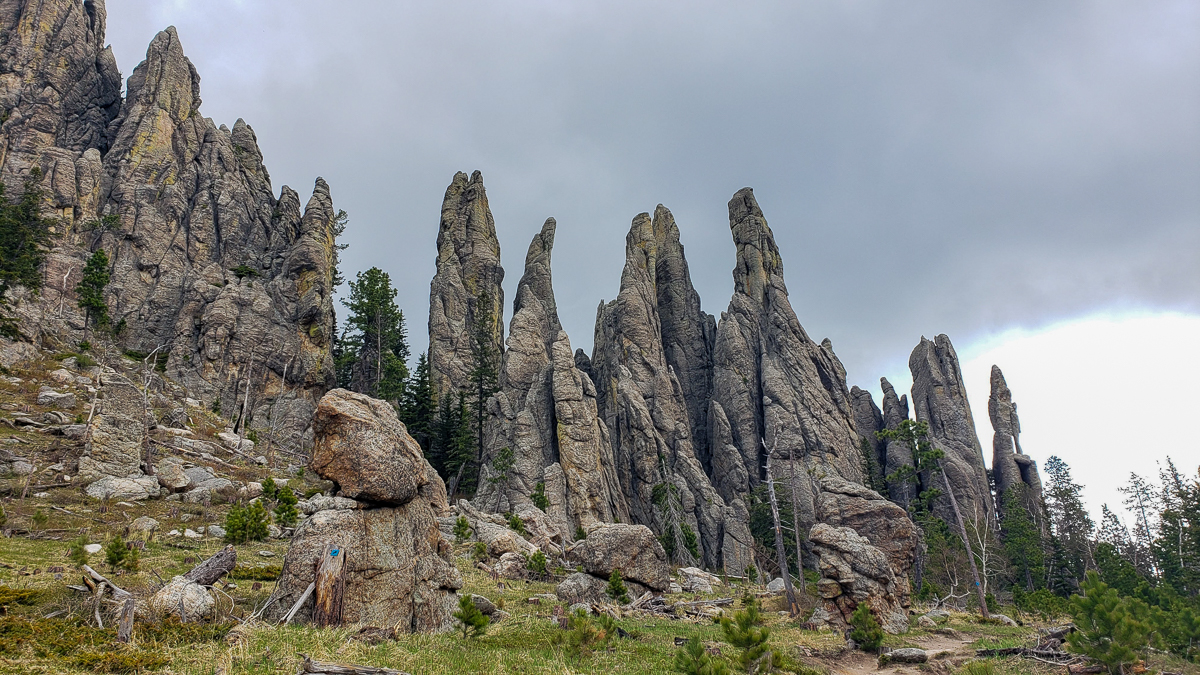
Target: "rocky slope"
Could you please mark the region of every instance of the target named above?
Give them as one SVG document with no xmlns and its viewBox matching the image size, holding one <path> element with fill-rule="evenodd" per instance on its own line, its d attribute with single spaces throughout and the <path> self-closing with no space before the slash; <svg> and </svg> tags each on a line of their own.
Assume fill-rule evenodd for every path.
<svg viewBox="0 0 1200 675">
<path fill-rule="evenodd" d="M 200 77 L 185 55 L 174 27 L 159 33 L 128 81 L 125 99 L 120 98 L 121 78 L 110 50 L 104 47 L 105 10 L 101 1 L 48 0 L 0 3 L 0 105 L 5 109 L 0 130 L 0 175 L 12 195 L 35 167 L 41 170 L 46 209 L 61 218 L 45 270 L 46 286 L 39 298 L 18 292 L 14 298 L 22 332 L 38 343 L 71 347 L 86 336 L 73 289 L 90 252 L 103 248 L 112 262 L 112 280 L 105 293 L 120 350 L 154 355 L 154 361 L 207 406 L 247 417 L 283 442 L 299 443 L 318 398 L 333 384 L 331 344 L 333 326 L 334 216 L 328 187 L 320 178 L 304 211 L 297 194 L 285 186 L 276 199 L 253 130 L 240 120 L 230 129 L 200 115 Z"/>
</svg>

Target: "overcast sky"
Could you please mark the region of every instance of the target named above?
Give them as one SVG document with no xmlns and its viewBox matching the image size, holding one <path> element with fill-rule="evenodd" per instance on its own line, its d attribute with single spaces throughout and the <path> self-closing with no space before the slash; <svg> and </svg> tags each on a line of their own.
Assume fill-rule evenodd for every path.
<svg viewBox="0 0 1200 675">
<path fill-rule="evenodd" d="M 631 217 L 662 202 L 674 212 L 705 310 L 718 315 L 728 304 L 734 255 L 725 203 L 738 188 L 752 186 L 779 242 L 793 304 L 810 336 L 831 338 L 854 383 L 877 392 L 879 375 L 903 379 L 909 353 L 922 335 L 949 334 L 962 354 L 1003 354 L 1004 341 L 1065 334 L 1110 385 L 1104 392 L 1063 381 L 1057 396 L 1092 400 L 1109 421 L 1124 397 L 1162 396 L 1171 385 L 1193 414 L 1191 382 L 1171 378 L 1195 365 L 1200 311 L 1200 4 L 1193 2 L 688 2 L 527 0 L 440 2 L 209 0 L 108 0 L 108 36 L 127 77 L 157 30 L 173 24 L 202 77 L 203 114 L 230 126 L 240 116 L 255 128 L 276 188 L 288 183 L 306 198 L 318 174 L 330 182 L 336 207 L 349 211 L 345 272 L 380 266 L 396 282 L 415 350 L 423 349 L 441 197 L 455 171 L 482 170 L 500 238 L 510 302 L 528 243 L 547 216 L 556 216 L 555 283 L 559 312 L 574 345 L 590 350 L 597 303 L 616 296 Z M 1057 452 L 1076 467 L 1101 455 L 1113 476 L 1126 474 L 1121 445 L 1074 437 L 1064 415 L 1050 448 L 1024 443 L 1037 460 Z M 1175 349 L 1153 374 L 1138 358 L 1138 332 L 1126 351 L 1101 329 L 1063 333 L 1064 326 L 1101 326 L 1107 321 L 1168 331 Z M 1145 442 L 1170 443 L 1183 465 L 1196 464 L 1200 448 L 1190 433 Z M 973 406 L 990 463 L 985 384 L 972 386 Z M 1042 372 L 1059 357 L 1035 348 L 1025 371 Z M 1043 380 L 1009 374 L 1016 400 Z M 1131 419 L 1132 424 L 1177 430 L 1182 419 Z M 1055 401 L 1040 390 L 1021 405 L 1023 421 L 1037 415 L 1031 399 Z M 1168 311 L 1180 322 L 1135 323 Z M 1052 406 L 1040 412 L 1055 426 Z"/>
</svg>

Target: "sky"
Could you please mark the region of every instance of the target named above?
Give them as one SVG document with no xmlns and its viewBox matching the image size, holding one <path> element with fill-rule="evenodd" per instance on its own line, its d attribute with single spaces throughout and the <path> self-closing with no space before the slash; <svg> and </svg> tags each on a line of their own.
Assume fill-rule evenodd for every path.
<svg viewBox="0 0 1200 675">
<path fill-rule="evenodd" d="M 336 206 L 350 213 L 344 272 L 382 267 L 397 286 L 415 350 L 423 349 L 441 198 L 455 171 L 482 170 L 499 235 L 510 302 L 529 241 L 549 215 L 559 222 L 553 266 L 559 313 L 574 344 L 590 351 L 597 304 L 617 294 L 629 223 L 661 202 L 674 212 L 704 309 L 718 316 L 730 300 L 734 254 L 725 204 L 738 188 L 752 186 L 778 241 L 793 306 L 813 339 L 830 338 L 853 383 L 878 393 L 880 375 L 907 389 L 907 357 L 921 337 L 947 333 L 958 349 L 988 462 L 987 377 L 992 362 L 1002 366 L 1021 410 L 1025 450 L 1039 460 L 1056 453 L 1072 465 L 1092 505 L 1119 500 L 1114 488 L 1132 471 L 1156 473 L 1151 457 L 1169 452 L 1186 467 L 1200 462 L 1196 435 L 1176 432 L 1198 416 L 1189 388 L 1200 371 L 1200 6 L 1194 2 L 885 2 L 522 0 L 442 2 L 271 0 L 108 0 L 108 36 L 123 74 L 130 74 L 156 32 L 173 24 L 202 79 L 203 114 L 230 126 L 241 116 L 255 129 L 277 192 L 286 183 L 306 198 L 317 175 L 328 179 Z"/>
</svg>

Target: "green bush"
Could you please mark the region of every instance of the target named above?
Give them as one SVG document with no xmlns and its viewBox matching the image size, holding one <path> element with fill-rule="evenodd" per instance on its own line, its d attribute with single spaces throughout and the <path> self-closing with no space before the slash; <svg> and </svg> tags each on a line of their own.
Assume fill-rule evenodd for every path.
<svg viewBox="0 0 1200 675">
<path fill-rule="evenodd" d="M 587 535 L 582 526 L 577 526 L 574 536 L 575 541 L 581 541 L 586 539 Z"/>
<path fill-rule="evenodd" d="M 486 544 L 483 542 L 476 542 L 473 548 L 473 559 L 478 562 L 483 562 L 487 560 L 488 556 Z"/>
<path fill-rule="evenodd" d="M 627 589 L 624 583 L 619 569 L 614 569 L 610 575 L 609 581 L 605 592 L 611 598 L 623 604 L 627 604 L 630 602 Z"/>
<path fill-rule="evenodd" d="M 556 644 L 565 645 L 568 652 L 577 657 L 585 655 L 599 647 L 607 644 L 612 639 L 612 634 L 600 627 L 582 610 L 577 610 L 568 617 L 568 630 L 563 633 L 557 633 L 551 640 Z"/>
<path fill-rule="evenodd" d="M 464 541 L 470 537 L 472 531 L 466 516 L 458 516 L 455 522 L 453 533 L 457 541 Z"/>
<path fill-rule="evenodd" d="M 512 514 L 509 519 L 508 526 L 512 530 L 523 536 L 527 534 L 523 520 L 515 514 Z"/>
<path fill-rule="evenodd" d="M 106 563 L 114 570 L 123 569 L 133 572 L 137 571 L 140 561 L 140 556 L 138 550 L 129 547 L 121 535 L 117 534 L 114 538 L 110 540 L 104 549 Z"/>
<path fill-rule="evenodd" d="M 258 499 L 247 506 L 236 505 L 228 512 L 225 522 L 225 541 L 235 544 L 240 544 L 250 541 L 260 541 L 267 538 L 269 514 L 262 501 Z"/>
<path fill-rule="evenodd" d="M 736 613 L 733 618 L 722 618 L 720 624 L 726 641 L 740 651 L 737 661 L 744 673 L 764 673 L 782 667 L 782 655 L 777 651 L 770 649 L 768 645 L 770 634 L 769 628 L 761 627 L 762 620 L 756 599 L 751 598 L 745 609 Z"/>
<path fill-rule="evenodd" d="M 89 555 L 85 548 L 89 542 L 85 535 L 81 535 L 69 542 L 68 555 L 68 559 L 76 565 L 81 567 L 89 562 Z"/>
<path fill-rule="evenodd" d="M 32 516 L 31 519 L 34 529 L 39 530 L 45 528 L 49 520 L 48 515 L 39 507 Z"/>
<path fill-rule="evenodd" d="M 698 637 L 692 636 L 684 646 L 676 653 L 674 661 L 674 669 L 678 672 L 688 675 L 732 675 L 732 671 L 725 662 L 715 659 L 707 653 L 702 643 Z"/>
<path fill-rule="evenodd" d="M 545 491 L 545 486 L 544 482 L 538 482 L 531 496 L 531 500 L 536 507 L 543 511 L 547 510 L 549 505 L 549 501 Z"/>
<path fill-rule="evenodd" d="M 1104 583 L 1094 571 L 1089 571 L 1086 578 L 1081 585 L 1082 595 L 1071 596 L 1072 613 L 1077 630 L 1067 637 L 1071 651 L 1087 656 L 1101 663 L 1114 675 L 1119 675 L 1140 659 L 1140 653 L 1148 646 L 1152 627 L 1138 617 L 1145 606 L 1140 601 L 1121 597 L 1116 590 Z"/>
<path fill-rule="evenodd" d="M 284 486 L 278 490 L 277 495 L 278 503 L 274 511 L 275 521 L 282 527 L 294 527 L 298 521 L 299 515 L 296 505 L 299 501 L 289 486 Z"/>
<path fill-rule="evenodd" d="M 267 581 L 275 581 L 282 575 L 282 567 L 278 565 L 272 565 L 263 567 L 238 565 L 228 573 L 228 578 L 232 580 Z"/>
<path fill-rule="evenodd" d="M 279 488 L 272 477 L 268 477 L 261 483 L 263 491 L 262 497 L 269 500 L 275 500 L 278 494 Z"/>
<path fill-rule="evenodd" d="M 863 651 L 878 651 L 882 643 L 884 636 L 881 626 L 865 603 L 860 603 L 851 616 L 849 622 L 852 627 L 850 639 L 857 643 Z"/>
<path fill-rule="evenodd" d="M 453 617 L 459 620 L 462 625 L 463 638 L 472 637 L 477 637 L 484 634 L 490 622 L 489 618 L 480 611 L 469 594 L 463 594 L 459 600 L 459 610 L 452 613 Z"/>
<path fill-rule="evenodd" d="M 537 578 L 544 578 L 548 576 L 547 563 L 547 558 L 541 550 L 537 550 L 528 558 L 527 565 L 527 569 Z"/>
</svg>

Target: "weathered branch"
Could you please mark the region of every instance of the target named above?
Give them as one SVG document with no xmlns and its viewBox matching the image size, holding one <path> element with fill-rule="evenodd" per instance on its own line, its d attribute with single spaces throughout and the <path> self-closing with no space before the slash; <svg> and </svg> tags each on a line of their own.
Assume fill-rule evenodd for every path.
<svg viewBox="0 0 1200 675">
<path fill-rule="evenodd" d="M 348 665 L 316 661 L 305 655 L 301 654 L 304 658 L 297 675 L 410 675 L 401 671 L 387 668 L 356 665 Z"/>
<path fill-rule="evenodd" d="M 232 571 L 236 563 L 236 551 L 232 545 L 227 545 L 226 547 L 185 574 L 184 578 L 204 586 L 210 586 L 222 577 Z"/>
</svg>

